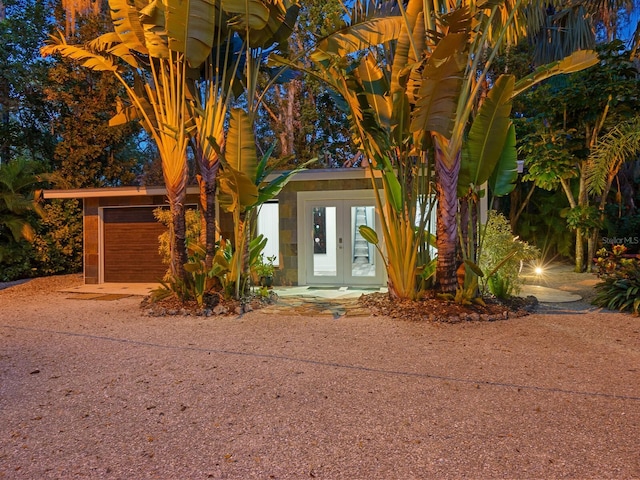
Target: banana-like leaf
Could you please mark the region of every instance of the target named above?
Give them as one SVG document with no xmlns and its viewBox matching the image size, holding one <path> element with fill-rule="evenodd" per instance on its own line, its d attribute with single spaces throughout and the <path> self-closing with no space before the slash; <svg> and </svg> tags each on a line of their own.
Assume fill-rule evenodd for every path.
<svg viewBox="0 0 640 480">
<path fill-rule="evenodd" d="M 386 199 L 389 201 L 396 212 L 401 212 L 403 208 L 402 193 L 402 188 L 400 183 L 394 171 L 385 171 L 383 178 L 387 186 L 387 191 L 390 192 L 386 195 Z"/>
<path fill-rule="evenodd" d="M 108 125 L 112 127 L 117 126 L 123 125 L 130 122 L 140 118 L 137 108 L 131 105 L 123 106 L 121 101 L 117 101 L 117 112 L 109 121 Z"/>
<path fill-rule="evenodd" d="M 488 180 L 499 161 L 511 123 L 510 116 L 512 104 L 512 96 L 515 80 L 513 75 L 501 75 L 482 104 L 477 115 L 474 120 L 470 130 L 458 178 L 458 194 L 463 196 L 471 184 L 479 186 Z"/>
<path fill-rule="evenodd" d="M 144 29 L 140 21 L 140 11 L 147 3 L 143 0 L 136 0 L 130 3 L 128 0 L 109 0 L 109 5 L 111 12 L 111 16 L 116 34 L 120 37 L 120 42 L 126 45 L 131 49 L 139 52 L 143 54 L 147 54 L 148 50 L 145 44 L 145 40 Z"/>
<path fill-rule="evenodd" d="M 468 259 L 464 259 L 464 263 L 473 273 L 479 277 L 484 277 L 484 272 L 482 272 L 481 268 L 474 262 Z"/>
<path fill-rule="evenodd" d="M 426 29 L 423 17 L 423 12 L 420 12 L 416 23 L 413 30 L 413 43 L 421 50 L 415 53 L 413 49 L 409 49 L 406 66 L 403 68 L 403 72 L 398 77 L 399 83 L 398 87 L 406 85 L 405 92 L 408 98 L 409 103 L 413 105 L 417 101 L 419 89 L 422 82 L 421 70 L 417 68 L 420 64 L 421 58 L 415 56 L 421 54 L 426 42 Z M 408 76 L 406 74 L 408 70 Z"/>
<path fill-rule="evenodd" d="M 98 71 L 107 71 L 118 72 L 118 67 L 110 57 L 97 54 L 75 45 L 68 45 L 62 33 L 58 32 L 58 35 L 51 35 L 45 46 L 41 48 L 41 55 L 46 56 L 58 53 L 65 57 L 78 61 L 83 66 Z"/>
<path fill-rule="evenodd" d="M 384 74 L 371 55 L 366 55 L 359 65 L 357 71 L 362 83 L 362 86 L 366 96 L 369 107 L 375 114 L 378 124 L 384 129 L 388 131 L 390 127 L 391 115 L 392 107 L 389 92 L 388 84 Z"/>
<path fill-rule="evenodd" d="M 243 109 L 233 108 L 231 112 L 226 144 L 226 148 L 224 157 L 227 164 L 246 175 L 255 184 L 258 168 L 258 162 L 254 132 L 248 115 Z"/>
<path fill-rule="evenodd" d="M 252 48 L 260 48 L 265 49 L 270 47 L 276 43 L 285 43 L 292 31 L 299 12 L 299 5 L 290 3 L 286 0 L 273 0 L 262 3 L 269 11 L 266 23 L 258 28 L 250 28 L 246 30 L 242 26 L 243 22 L 241 20 L 239 31 L 240 35 L 248 41 L 248 45 Z"/>
<path fill-rule="evenodd" d="M 291 35 L 295 26 L 300 9 L 300 7 L 297 3 L 287 6 L 285 1 L 285 6 L 287 7 L 285 16 L 278 29 L 274 34 L 271 40 L 271 43 L 276 43 L 281 44 L 287 41 Z M 263 48 L 267 48 L 270 44 L 268 45 L 264 45 Z"/>
<path fill-rule="evenodd" d="M 420 16 L 423 11 L 423 2 L 419 0 L 409 0 L 406 7 L 398 35 L 392 65 L 390 86 L 392 98 L 396 101 L 396 96 L 402 94 L 405 90 L 400 80 L 401 71 L 409 65 L 409 58 L 417 58 L 421 52 L 410 52 L 413 48 L 414 43 L 412 35 L 420 18 L 424 22 L 424 16 Z"/>
<path fill-rule="evenodd" d="M 283 173 L 267 185 L 259 188 L 259 195 L 256 204 L 262 204 L 274 198 L 286 185 L 293 175 L 294 175 L 300 171 L 305 170 L 305 168 L 299 168 L 294 170 L 288 171 Z"/>
<path fill-rule="evenodd" d="M 257 183 L 261 183 L 270 171 L 267 167 L 269 158 L 270 158 L 277 144 L 274 142 L 268 149 L 263 156 L 258 165 L 256 175 L 256 179 Z"/>
<path fill-rule="evenodd" d="M 258 197 L 258 188 L 250 178 L 242 172 L 235 169 L 228 164 L 224 164 L 223 168 L 218 175 L 220 187 L 220 194 L 219 198 L 220 206 L 226 211 L 231 213 L 237 210 L 241 212 L 256 204 Z"/>
<path fill-rule="evenodd" d="M 26 240 L 30 242 L 35 238 L 35 231 L 33 228 L 28 222 L 21 218 L 13 218 L 9 219 L 5 219 L 3 222 L 4 226 L 8 227 L 16 241 L 22 239 Z"/>
<path fill-rule="evenodd" d="M 590 67 L 598 63 L 599 59 L 596 52 L 592 50 L 579 50 L 559 61 L 553 62 L 539 67 L 531 74 L 519 80 L 515 85 L 512 97 L 517 95 L 546 79 L 559 74 L 573 73 Z"/>
<path fill-rule="evenodd" d="M 140 21 L 144 28 L 145 44 L 151 57 L 165 59 L 170 57 L 167 35 L 166 15 L 167 7 L 163 4 L 162 0 L 151 0 L 146 7 L 140 10 Z"/>
<path fill-rule="evenodd" d="M 468 36 L 464 33 L 454 33 L 446 36 L 439 42 L 433 53 L 429 58 L 422 73 L 422 84 L 418 93 L 417 107 L 412 120 L 410 128 L 412 132 L 423 130 L 437 132 L 447 138 L 451 136 L 456 113 L 458 98 L 462 84 L 467 57 L 465 50 Z"/>
<path fill-rule="evenodd" d="M 179 2 L 167 2 L 166 17 L 166 27 L 168 39 L 168 46 L 171 50 L 184 53 L 190 66 L 196 68 L 200 66 L 208 56 L 213 46 L 216 21 L 216 9 L 214 0 L 183 0 Z"/>
<path fill-rule="evenodd" d="M 394 16 L 392 17 L 376 18 L 354 25 L 345 28 L 325 38 L 319 42 L 316 49 L 311 55 L 312 60 L 319 63 L 327 60 L 332 56 L 343 57 L 356 52 L 397 39 L 402 29 L 403 24 L 403 20 L 401 16 Z"/>
<path fill-rule="evenodd" d="M 228 23 L 241 32 L 249 29 L 260 30 L 266 26 L 270 15 L 270 11 L 266 3 L 260 0 L 222 0 L 222 9 L 232 17 Z"/>
<path fill-rule="evenodd" d="M 499 160 L 489 180 L 489 186 L 494 196 L 503 196 L 508 194 L 515 188 L 518 175 L 517 168 L 516 129 L 515 131 L 515 125 L 511 124 L 505 141 L 503 150 Z"/>
</svg>

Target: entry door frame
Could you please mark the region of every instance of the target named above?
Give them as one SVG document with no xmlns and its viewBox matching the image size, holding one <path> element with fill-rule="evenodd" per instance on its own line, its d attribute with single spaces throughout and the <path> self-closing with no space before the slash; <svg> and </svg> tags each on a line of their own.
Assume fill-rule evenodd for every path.
<svg viewBox="0 0 640 480">
<path fill-rule="evenodd" d="M 307 210 L 319 204 L 330 206 L 342 205 L 343 202 L 365 202 L 370 205 L 376 207 L 374 190 L 348 190 L 297 192 L 297 231 L 298 265 L 298 285 L 327 285 L 336 284 L 334 277 L 328 277 L 324 279 L 316 277 L 312 282 L 308 282 L 310 271 L 313 266 L 312 251 L 313 226 Z M 383 286 L 386 282 L 386 274 L 383 261 L 376 249 L 372 249 L 376 256 L 376 275 L 372 277 L 363 277 L 353 284 L 348 286 Z M 376 228 L 379 238 L 383 238 L 379 230 L 380 222 L 376 217 Z M 350 205 L 342 213 L 346 215 L 350 214 Z M 378 217 L 377 208 L 375 208 L 377 217 Z"/>
</svg>

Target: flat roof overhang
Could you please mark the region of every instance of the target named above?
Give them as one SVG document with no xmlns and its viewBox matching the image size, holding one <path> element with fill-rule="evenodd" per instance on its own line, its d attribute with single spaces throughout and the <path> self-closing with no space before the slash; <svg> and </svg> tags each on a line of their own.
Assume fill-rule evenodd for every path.
<svg viewBox="0 0 640 480">
<path fill-rule="evenodd" d="M 124 187 L 82 188 L 78 189 L 57 189 L 43 190 L 43 197 L 46 199 L 76 199 L 93 198 L 143 196 L 155 196 L 160 195 L 164 196 L 168 193 L 164 186 L 126 186 Z M 291 177 L 290 181 L 294 182 L 315 181 L 338 179 L 360 179 L 371 178 L 371 171 L 367 168 L 347 168 L 343 169 L 312 169 L 300 171 Z M 199 194 L 199 186 L 187 186 L 187 194 Z M 280 176 L 283 172 L 277 172 L 268 176 L 266 181 L 270 181 Z M 381 176 L 381 172 L 376 171 L 375 176 L 377 177 Z"/>
</svg>

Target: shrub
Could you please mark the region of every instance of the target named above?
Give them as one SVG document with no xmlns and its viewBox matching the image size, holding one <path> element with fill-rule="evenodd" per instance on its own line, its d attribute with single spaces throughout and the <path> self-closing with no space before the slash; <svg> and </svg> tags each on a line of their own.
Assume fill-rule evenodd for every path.
<svg viewBox="0 0 640 480">
<path fill-rule="evenodd" d="M 598 256 L 596 260 L 597 274 L 603 281 L 595 285 L 596 295 L 591 303 L 595 305 L 613 310 L 630 311 L 637 315 L 640 309 L 640 261 L 636 258 L 624 258 L 627 248 L 623 245 L 614 245 L 611 252 L 603 248 L 597 252 Z"/>
<path fill-rule="evenodd" d="M 513 235 L 509 222 L 503 215 L 494 211 L 489 211 L 487 224 L 482 227 L 482 248 L 480 252 L 479 266 L 486 276 L 485 280 L 487 289 L 498 298 L 504 298 L 520 292 L 522 281 L 519 275 L 522 262 L 530 261 L 539 257 L 539 250 Z"/>
<path fill-rule="evenodd" d="M 34 213 L 27 217 L 34 228 L 35 234 L 31 242 L 23 239 L 17 241 L 11 238 L 7 238 L 2 246 L 3 251 L 0 272 L 0 281 L 11 281 L 16 279 L 79 272 L 82 268 L 82 211 L 78 200 L 55 200 L 43 206 L 43 217 L 39 218 Z"/>
<path fill-rule="evenodd" d="M 169 228 L 171 221 L 171 212 L 165 208 L 159 207 L 153 211 L 154 217 L 161 223 L 167 227 L 167 231 L 158 236 L 159 244 L 159 253 L 161 256 L 163 264 L 170 265 L 170 245 Z M 198 243 L 201 231 L 201 218 L 199 210 L 193 209 L 187 209 L 185 213 L 186 229 L 186 237 L 187 245 Z M 171 273 L 169 269 L 165 275 L 164 280 L 169 280 Z"/>
<path fill-rule="evenodd" d="M 64 273 L 74 273 L 80 271 L 82 267 L 82 210 L 78 199 L 71 200 L 55 200 L 44 206 L 45 216 L 40 222 L 33 244 L 33 260 L 38 275 L 50 275 Z"/>
</svg>

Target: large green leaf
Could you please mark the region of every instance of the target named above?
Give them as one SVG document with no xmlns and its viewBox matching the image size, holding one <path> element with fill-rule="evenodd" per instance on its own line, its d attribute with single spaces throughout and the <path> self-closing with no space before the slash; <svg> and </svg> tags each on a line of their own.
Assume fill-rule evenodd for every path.
<svg viewBox="0 0 640 480">
<path fill-rule="evenodd" d="M 437 132 L 449 139 L 451 135 L 456 114 L 458 98 L 462 84 L 467 57 L 465 51 L 467 37 L 466 33 L 456 33 L 448 35 L 441 40 L 425 65 L 422 75 L 422 84 L 418 92 L 416 107 L 410 128 L 412 132 L 424 130 Z"/>
<path fill-rule="evenodd" d="M 510 116 L 512 104 L 512 96 L 515 80 L 513 75 L 501 75 L 482 104 L 469 132 L 468 138 L 458 178 L 458 195 L 464 195 L 470 185 L 478 186 L 486 182 L 496 167 L 500 158 L 511 123 Z"/>
<path fill-rule="evenodd" d="M 359 226 L 359 231 L 362 236 L 367 242 L 377 246 L 379 244 L 379 240 L 376 232 L 372 228 L 365 225 Z"/>
<path fill-rule="evenodd" d="M 222 208 L 228 212 L 233 212 L 237 210 L 241 212 L 256 204 L 258 197 L 258 188 L 248 176 L 242 172 L 235 169 L 228 164 L 224 164 L 223 168 L 218 174 L 220 189 L 219 201 Z"/>
<path fill-rule="evenodd" d="M 311 56 L 315 62 L 323 62 L 333 56 L 343 57 L 356 52 L 397 39 L 402 29 L 403 24 L 403 20 L 401 16 L 376 18 L 355 25 L 349 26 L 325 38 L 319 42 L 316 49 Z"/>
<path fill-rule="evenodd" d="M 542 81 L 555 75 L 573 73 L 590 67 L 596 64 L 599 60 L 596 52 L 592 50 L 579 50 L 561 60 L 539 67 L 531 74 L 519 80 L 515 85 L 514 90 L 512 95 L 515 96 Z"/>
<path fill-rule="evenodd" d="M 201 65 L 210 53 L 213 45 L 216 21 L 216 8 L 213 0 L 183 0 L 179 2 L 167 2 L 166 21 L 167 36 L 169 41 L 168 45 L 171 50 L 184 53 L 190 66 L 195 68 Z"/>
<path fill-rule="evenodd" d="M 234 169 L 243 173 L 253 182 L 255 182 L 258 169 L 258 162 L 254 132 L 248 115 L 243 109 L 235 108 L 230 111 L 230 119 L 225 152 L 224 156 L 226 163 Z"/>
<path fill-rule="evenodd" d="M 488 181 L 490 188 L 494 196 L 503 196 L 508 194 L 515 188 L 518 175 L 517 168 L 516 129 L 515 131 L 515 125 L 511 124 L 506 138 L 501 156 Z"/>
<path fill-rule="evenodd" d="M 357 70 L 369 107 L 377 118 L 377 123 L 386 130 L 390 129 L 390 124 L 392 107 L 390 99 L 388 83 L 385 76 L 380 67 L 376 63 L 372 55 L 366 55 L 364 59 L 361 61 Z"/>
</svg>

